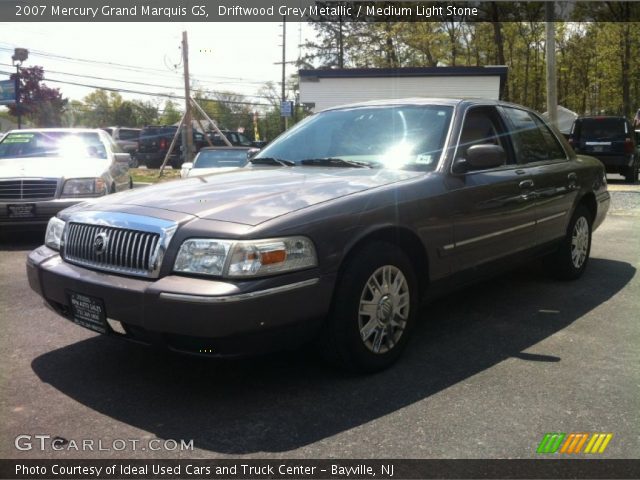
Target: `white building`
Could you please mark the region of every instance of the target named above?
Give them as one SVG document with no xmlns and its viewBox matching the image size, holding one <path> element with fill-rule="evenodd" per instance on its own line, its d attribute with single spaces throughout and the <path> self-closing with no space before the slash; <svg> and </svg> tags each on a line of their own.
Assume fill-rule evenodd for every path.
<svg viewBox="0 0 640 480">
<path fill-rule="evenodd" d="M 507 78 L 507 66 L 492 66 L 490 67 L 443 67 L 411 68 L 370 68 L 348 69 L 300 70 L 300 103 L 305 104 L 317 111 L 340 105 L 369 100 L 417 97 L 432 97 L 447 98 L 458 97 L 499 99 Z"/>
</svg>

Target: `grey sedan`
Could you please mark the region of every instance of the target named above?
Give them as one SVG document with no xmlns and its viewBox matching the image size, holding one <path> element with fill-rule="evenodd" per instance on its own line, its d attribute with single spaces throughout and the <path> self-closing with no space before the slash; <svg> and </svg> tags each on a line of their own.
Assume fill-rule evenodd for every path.
<svg viewBox="0 0 640 480">
<path fill-rule="evenodd" d="M 298 123 L 254 157 L 248 167 L 228 173 L 190 178 L 113 196 L 65 210 L 49 222 L 45 243 L 28 256 L 27 268 L 30 285 L 60 315 L 77 324 L 103 334 L 198 355 L 244 354 L 290 347 L 313 341 L 324 356 L 353 370 L 370 372 L 388 367 L 397 360 L 411 336 L 419 305 L 444 291 L 541 255 L 553 275 L 564 280 L 578 279 L 587 267 L 593 230 L 603 222 L 610 203 L 603 165 L 595 158 L 576 155 L 560 135 L 532 111 L 516 105 L 489 100 L 409 99 L 360 104 L 327 110 Z"/>
</svg>

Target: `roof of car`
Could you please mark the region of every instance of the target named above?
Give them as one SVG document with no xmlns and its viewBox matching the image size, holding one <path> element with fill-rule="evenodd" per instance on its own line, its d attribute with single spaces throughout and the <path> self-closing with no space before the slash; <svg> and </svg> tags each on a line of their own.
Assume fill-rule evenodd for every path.
<svg viewBox="0 0 640 480">
<path fill-rule="evenodd" d="M 29 129 L 12 130 L 6 133 L 20 132 L 24 133 L 45 132 L 58 132 L 65 133 L 63 132 L 74 133 L 93 133 L 102 132 L 102 129 L 78 128 L 33 128 Z"/>
<path fill-rule="evenodd" d="M 328 108 L 323 111 L 347 108 L 351 108 L 369 106 L 413 105 L 431 105 L 456 106 L 465 103 L 469 104 L 496 105 L 500 105 L 513 106 L 521 108 L 527 108 L 522 106 L 495 99 L 463 97 L 457 98 L 418 97 L 412 97 L 410 98 L 376 100 L 347 104 Z"/>
<path fill-rule="evenodd" d="M 626 120 L 628 119 L 624 116 L 616 115 L 583 115 L 585 116 L 581 116 L 576 120 L 591 119 L 619 119 Z"/>
</svg>

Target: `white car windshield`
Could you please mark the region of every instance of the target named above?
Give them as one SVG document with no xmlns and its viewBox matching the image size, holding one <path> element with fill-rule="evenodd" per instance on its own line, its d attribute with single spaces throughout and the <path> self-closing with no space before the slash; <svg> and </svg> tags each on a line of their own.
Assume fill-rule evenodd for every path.
<svg viewBox="0 0 640 480">
<path fill-rule="evenodd" d="M 433 105 L 392 105 L 390 106 L 360 107 L 325 111 L 306 119 L 281 136 L 252 159 L 252 164 L 276 162 L 306 166 L 366 166 L 386 168 L 399 168 L 429 171 L 435 168 L 440 158 L 451 120 L 453 108 L 449 106 Z"/>
<path fill-rule="evenodd" d="M 86 158 L 107 159 L 107 151 L 98 134 L 94 132 L 30 132 L 9 132 L 0 143 L 0 158 L 56 157 L 73 158 Z"/>
</svg>

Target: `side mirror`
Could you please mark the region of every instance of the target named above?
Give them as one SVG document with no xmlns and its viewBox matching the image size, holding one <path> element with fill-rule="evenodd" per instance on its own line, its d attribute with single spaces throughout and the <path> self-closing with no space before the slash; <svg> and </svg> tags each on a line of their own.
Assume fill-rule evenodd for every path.
<svg viewBox="0 0 640 480">
<path fill-rule="evenodd" d="M 260 152 L 260 149 L 258 148 L 252 148 L 247 151 L 247 158 L 250 159 Z"/>
<path fill-rule="evenodd" d="M 474 145 L 468 148 L 466 154 L 466 158 L 457 161 L 455 170 L 460 173 L 471 170 L 480 170 L 498 167 L 505 164 L 506 160 L 506 154 L 503 148 L 499 145 L 487 144 L 481 144 L 479 145 Z"/>
<path fill-rule="evenodd" d="M 116 163 L 124 163 L 129 164 L 131 159 L 131 155 L 128 153 L 116 153 L 114 154 Z"/>
<path fill-rule="evenodd" d="M 189 170 L 193 168 L 193 163 L 191 162 L 186 162 L 181 165 L 181 169 L 185 170 Z"/>
</svg>

